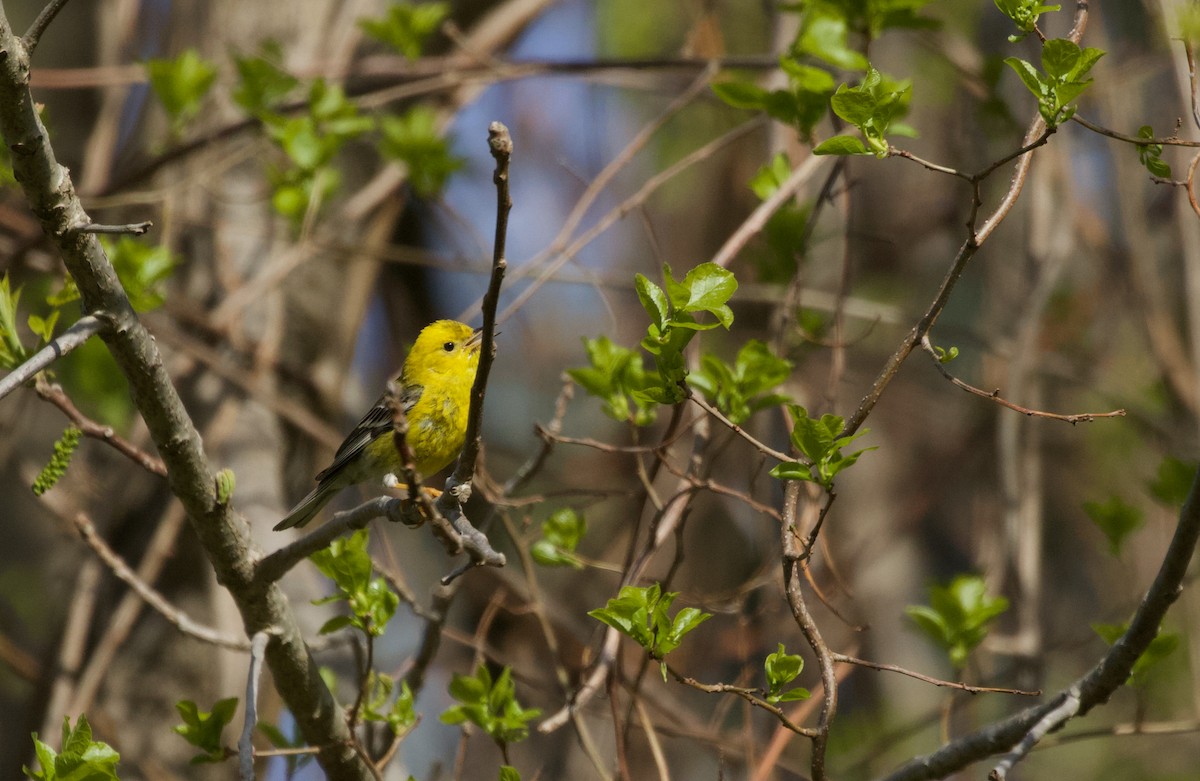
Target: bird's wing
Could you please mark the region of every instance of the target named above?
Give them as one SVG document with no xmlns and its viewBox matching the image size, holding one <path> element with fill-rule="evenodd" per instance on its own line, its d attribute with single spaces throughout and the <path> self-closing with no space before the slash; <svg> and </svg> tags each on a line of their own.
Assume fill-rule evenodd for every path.
<svg viewBox="0 0 1200 781">
<path fill-rule="evenodd" d="M 371 442 L 379 437 L 392 432 L 393 428 L 393 413 L 386 393 L 372 407 L 353 429 L 338 448 L 330 465 L 315 476 L 318 483 L 337 474 L 344 467 L 358 457 Z M 404 412 L 408 414 L 421 396 L 423 388 L 418 385 L 405 385 L 399 389 L 399 398 Z"/>
</svg>

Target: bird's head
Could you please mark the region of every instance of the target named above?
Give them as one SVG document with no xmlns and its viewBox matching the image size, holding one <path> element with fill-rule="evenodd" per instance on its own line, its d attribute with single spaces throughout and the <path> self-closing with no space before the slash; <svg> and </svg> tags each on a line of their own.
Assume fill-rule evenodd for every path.
<svg viewBox="0 0 1200 781">
<path fill-rule="evenodd" d="M 420 376 L 427 372 L 444 374 L 461 375 L 468 384 L 474 380 L 479 358 L 482 332 L 460 322 L 449 320 L 438 320 L 425 327 L 418 336 L 406 360 L 404 374 L 412 382 L 421 383 Z"/>
</svg>

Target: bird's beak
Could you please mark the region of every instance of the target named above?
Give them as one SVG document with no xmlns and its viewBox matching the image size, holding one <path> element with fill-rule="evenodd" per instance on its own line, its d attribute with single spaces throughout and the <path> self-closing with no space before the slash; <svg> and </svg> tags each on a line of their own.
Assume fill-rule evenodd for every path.
<svg viewBox="0 0 1200 781">
<path fill-rule="evenodd" d="M 465 342 L 466 346 L 471 349 L 477 349 L 481 346 L 483 335 L 482 328 L 478 328 L 474 330 Z"/>
</svg>

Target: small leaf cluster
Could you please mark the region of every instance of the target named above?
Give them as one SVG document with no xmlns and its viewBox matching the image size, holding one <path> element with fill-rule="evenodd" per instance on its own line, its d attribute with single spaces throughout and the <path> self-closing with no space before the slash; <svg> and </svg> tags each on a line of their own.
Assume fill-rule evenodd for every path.
<svg viewBox="0 0 1200 781">
<path fill-rule="evenodd" d="M 358 22 L 365 33 L 387 45 L 409 60 L 415 60 L 421 56 L 426 38 L 438 29 L 449 13 L 449 4 L 442 2 L 421 3 L 399 2 L 391 5 L 384 17 L 363 19 Z"/>
<path fill-rule="evenodd" d="M 1165 632 L 1159 627 L 1155 637 L 1135 662 L 1126 683 L 1135 686 L 1144 686 L 1147 682 L 1149 673 L 1177 649 L 1181 639 L 1179 633 Z M 1129 628 L 1128 622 L 1120 624 L 1093 623 L 1092 628 L 1109 646 L 1113 645 Z"/>
<path fill-rule="evenodd" d="M 64 718 L 60 752 L 55 752 L 53 748 L 37 738 L 37 732 L 32 735 L 37 759 L 41 769 L 34 771 L 23 765 L 22 770 L 25 776 L 36 781 L 118 781 L 116 767 L 120 759 L 119 754 L 107 744 L 93 739 L 91 728 L 85 716 L 81 714 L 73 728 L 68 717 Z"/>
<path fill-rule="evenodd" d="M 853 87 L 841 84 L 830 100 L 832 109 L 840 118 L 859 129 L 864 139 L 849 135 L 837 135 L 823 142 L 813 150 L 813 154 L 856 155 L 873 154 L 880 159 L 886 157 L 891 149 L 886 136 L 891 135 L 916 136 L 914 128 L 899 122 L 908 112 L 912 89 L 911 80 L 893 81 L 869 65 L 861 83 Z"/>
<path fill-rule="evenodd" d="M 780 57 L 780 67 L 788 81 L 787 88 L 767 90 L 749 81 L 730 80 L 714 83 L 712 87 L 714 94 L 725 103 L 735 108 L 764 112 L 769 116 L 796 129 L 805 140 L 811 140 L 813 129 L 824 116 L 836 83 L 832 74 L 824 69 L 803 63 L 790 54 Z"/>
<path fill-rule="evenodd" d="M 1015 24 L 1021 34 L 1009 36 L 1009 41 L 1014 43 L 1020 40 L 1035 30 L 1041 14 L 1060 10 L 1060 5 L 1047 5 L 1038 0 L 994 0 L 996 7 Z"/>
<path fill-rule="evenodd" d="M 683 608 L 672 618 L 668 613 L 670 606 L 678 596 L 678 592 L 663 593 L 658 583 L 646 587 L 626 586 L 621 588 L 618 597 L 609 599 L 605 607 L 589 611 L 588 615 L 616 629 L 636 642 L 645 649 L 651 658 L 661 661 L 670 652 L 679 646 L 685 636 L 712 616 L 695 608 Z M 666 666 L 664 661 L 661 666 L 664 681 L 666 678 Z"/>
<path fill-rule="evenodd" d="M 799 405 L 789 404 L 788 408 L 794 420 L 794 425 L 791 435 L 791 443 L 808 461 L 783 462 L 772 469 L 770 475 L 780 479 L 813 482 L 828 490 L 832 490 L 834 478 L 843 470 L 853 465 L 862 454 L 877 448 L 871 447 L 848 454 L 841 452 L 844 447 L 870 431 L 865 429 L 848 436 L 843 435 L 845 427 L 844 417 L 828 414 L 816 418 L 810 417 L 806 409 Z"/>
<path fill-rule="evenodd" d="M 811 203 L 798 204 L 793 197 L 780 206 L 768 219 L 762 231 L 771 254 L 757 260 L 758 279 L 764 283 L 785 284 L 795 276 L 798 259 L 805 255 L 812 209 Z M 779 152 L 750 179 L 749 187 L 762 202 L 771 198 L 791 175 L 792 166 L 787 153 Z"/>
<path fill-rule="evenodd" d="M 635 275 L 635 288 L 643 307 L 650 316 L 651 322 L 641 343 L 642 349 L 654 356 L 658 377 L 649 379 L 646 385 L 635 393 L 657 404 L 676 404 L 686 397 L 683 383 L 687 373 L 683 351 L 697 332 L 711 329 L 720 325 L 727 329 L 732 325 L 734 315 L 727 303 L 737 289 L 737 282 L 733 274 L 717 264 L 707 262 L 690 270 L 682 280 L 675 280 L 668 265 L 663 267 L 664 287 L 660 287 L 641 274 Z M 716 322 L 699 322 L 695 316 L 701 313 L 708 313 L 716 317 Z"/>
<path fill-rule="evenodd" d="M 260 115 L 270 138 L 285 155 L 290 165 L 271 169 L 269 175 L 273 188 L 272 203 L 277 212 L 299 225 L 314 199 L 322 203 L 338 187 L 340 176 L 332 164 L 335 157 L 348 142 L 375 128 L 373 119 L 359 114 L 357 106 L 348 99 L 340 86 L 327 84 L 323 79 L 317 79 L 310 85 L 306 101 L 306 111 L 298 116 L 284 116 L 268 112 Z"/>
<path fill-rule="evenodd" d="M 717 83 L 712 87 L 719 98 L 733 107 L 763 111 L 777 120 L 794 127 L 806 142 L 811 143 L 814 128 L 830 109 L 831 98 L 836 97 L 834 70 L 868 73 L 872 70 L 864 54 L 850 45 L 852 35 L 867 43 L 889 29 L 937 27 L 937 21 L 920 16 L 919 12 L 931 0 L 890 0 L 886 2 L 862 2 L 858 0 L 815 0 L 782 6 L 780 10 L 798 12 L 800 17 L 796 38 L 780 60 L 780 68 L 788 80 L 787 88 L 768 91 L 748 81 L 733 80 Z M 832 154 L 863 154 L 867 151 L 859 142 L 856 146 L 840 136 L 822 152 Z M 875 113 L 873 125 L 883 123 L 887 112 L 881 104 Z M 907 111 L 907 97 L 900 102 Z"/>
<path fill-rule="evenodd" d="M 283 59 L 282 49 L 276 40 L 263 43 L 259 54 L 251 56 L 234 56 L 234 62 L 238 80 L 232 92 L 233 101 L 249 115 L 264 121 L 277 114 L 282 106 L 300 85 L 300 81 L 278 65 Z"/>
<path fill-rule="evenodd" d="M 176 701 L 175 706 L 184 723 L 173 727 L 173 731 L 202 752 L 191 759 L 191 764 L 218 763 L 233 755 L 232 750 L 227 749 L 222 741 L 223 730 L 232 720 L 238 706 L 238 698 L 234 697 L 220 700 L 214 704 L 210 712 L 201 711 L 195 702 L 188 700 Z"/>
<path fill-rule="evenodd" d="M 1142 144 L 1137 147 L 1139 161 L 1152 175 L 1162 179 L 1171 179 L 1171 166 L 1161 159 L 1163 144 Z M 1138 137 L 1146 140 L 1155 138 L 1152 126 L 1144 125 L 1138 129 Z"/>
<path fill-rule="evenodd" d="M 73 425 L 64 430 L 63 435 L 55 442 L 53 453 L 49 461 L 36 477 L 32 486 L 33 493 L 37 496 L 41 496 L 52 488 L 65 474 L 82 435 L 82 431 Z"/>
<path fill-rule="evenodd" d="M 773 704 L 808 699 L 812 694 L 804 687 L 786 688 L 803 671 L 803 659 L 798 655 L 786 654 L 784 643 L 779 643 L 777 652 L 768 655 L 763 665 L 768 686 L 764 699 Z"/>
<path fill-rule="evenodd" d="M 449 686 L 449 693 L 459 704 L 450 707 L 439 716 L 442 722 L 451 725 L 458 725 L 468 722 L 475 724 L 493 739 L 502 748 L 508 744 L 524 740 L 528 734 L 528 722 L 542 714 L 539 708 L 523 708 L 515 696 L 515 688 L 509 667 L 504 667 L 495 680 L 485 664 L 480 664 L 473 675 L 455 674 Z"/>
<path fill-rule="evenodd" d="M 1107 539 L 1110 553 L 1114 556 L 1119 556 L 1126 539 L 1144 523 L 1143 512 L 1138 508 L 1129 504 L 1116 495 L 1103 502 L 1084 502 L 1083 508 L 1088 517 L 1101 531 Z"/>
<path fill-rule="evenodd" d="M 541 565 L 550 567 L 567 566 L 577 569 L 583 569 L 583 563 L 575 554 L 576 547 L 586 533 L 587 527 L 585 516 L 570 508 L 561 508 L 555 512 L 541 524 L 542 537 L 531 546 L 531 554 L 534 560 Z"/>
<path fill-rule="evenodd" d="M 382 578 L 372 578 L 372 565 L 367 549 L 369 538 L 368 529 L 361 529 L 350 536 L 337 539 L 326 549 L 313 554 L 310 558 L 322 573 L 333 581 L 339 593 L 313 601 L 317 605 L 346 600 L 352 613 L 331 618 L 321 627 L 320 634 L 328 634 L 349 626 L 357 629 L 369 636 L 381 636 L 399 604 L 399 598 Z"/>
<path fill-rule="evenodd" d="M 959 575 L 946 586 L 932 585 L 929 591 L 930 605 L 909 605 L 904 610 L 920 630 L 946 652 L 952 666 L 957 670 L 963 669 L 970 654 L 986 636 L 989 624 L 1009 607 L 1005 597 L 988 597 L 983 579 L 975 575 Z"/>
<path fill-rule="evenodd" d="M 201 57 L 195 49 L 188 49 L 174 58 L 149 60 L 145 64 L 150 86 L 169 116 L 173 135 L 179 136 L 185 127 L 199 112 L 205 98 L 215 83 L 217 72 L 215 65 Z"/>
<path fill-rule="evenodd" d="M 676 280 L 669 267 L 664 265 L 664 286 L 660 287 L 641 274 L 635 276 L 635 286 L 640 302 L 652 320 L 639 346 L 653 357 L 655 373 L 644 370 L 641 355 L 630 349 L 615 345 L 605 337 L 584 340 L 591 366 L 568 370 L 568 375 L 590 393 L 602 399 L 605 413 L 619 420 L 631 420 L 638 425 L 653 423 L 655 405 L 680 403 L 686 396 L 685 379 L 688 373 L 685 364 L 684 350 L 697 332 L 721 326 L 729 329 L 734 317 L 728 303 L 737 288 L 737 281 L 732 273 L 716 264 L 707 262 L 690 270 L 682 280 Z M 703 313 L 711 314 L 717 322 L 702 322 L 696 318 Z"/>
<path fill-rule="evenodd" d="M 22 343 L 17 328 L 17 315 L 21 292 L 20 288 L 12 289 L 9 276 L 6 272 L 0 279 L 0 368 L 11 369 L 21 364 L 28 357 L 28 352 Z"/>
<path fill-rule="evenodd" d="M 440 192 L 451 175 L 463 166 L 465 160 L 450 153 L 448 141 L 440 135 L 437 125 L 437 116 L 433 109 L 418 104 L 402 115 L 384 116 L 380 121 L 380 151 L 385 158 L 404 164 L 408 171 L 408 180 L 414 191 L 421 197 L 432 197 Z"/>
<path fill-rule="evenodd" d="M 589 393 L 601 399 L 603 413 L 619 421 L 630 420 L 639 426 L 652 424 L 656 417 L 655 405 L 633 394 L 646 385 L 646 376 L 642 355 L 636 350 L 616 345 L 606 335 L 595 338 L 584 338 L 583 342 L 590 366 L 566 370 L 567 374 Z"/>
<path fill-rule="evenodd" d="M 789 401 L 787 396 L 771 392 L 788 378 L 793 367 L 791 362 L 774 355 L 765 343 L 758 340 L 750 340 L 739 351 L 732 365 L 709 353 L 702 354 L 699 370 L 690 374 L 688 378 L 689 385 L 698 390 L 734 423 L 741 424 L 757 411 Z"/>
<path fill-rule="evenodd" d="M 1085 75 L 1106 52 L 1092 47 L 1082 48 L 1068 39 L 1052 39 L 1046 41 L 1042 49 L 1042 71 L 1021 58 L 1009 57 L 1004 60 L 1017 74 L 1037 100 L 1039 112 L 1049 128 L 1054 128 L 1071 118 L 1077 109 L 1072 104 L 1092 80 Z"/>
<path fill-rule="evenodd" d="M 394 735 L 399 736 L 408 732 L 417 723 L 417 715 L 415 711 L 413 695 L 407 683 L 402 681 L 399 691 L 393 696 L 395 689 L 394 677 L 371 670 L 368 685 L 369 694 L 363 702 L 362 715 L 365 720 L 387 724 Z"/>
</svg>

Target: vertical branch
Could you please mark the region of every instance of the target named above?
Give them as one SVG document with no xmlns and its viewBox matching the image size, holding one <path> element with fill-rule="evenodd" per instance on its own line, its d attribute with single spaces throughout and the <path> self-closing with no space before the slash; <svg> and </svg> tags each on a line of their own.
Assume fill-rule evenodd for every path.
<svg viewBox="0 0 1200 781">
<path fill-rule="evenodd" d="M 492 269 L 489 285 L 483 300 L 482 344 L 479 365 L 471 392 L 471 401 L 465 445 L 454 472 L 454 480 L 460 486 L 470 486 L 481 444 L 481 424 L 486 386 L 496 352 L 495 335 L 496 312 L 500 290 L 507 269 L 506 248 L 508 218 L 512 205 L 509 189 L 509 165 L 513 148 L 512 140 L 508 130 L 502 123 L 495 121 L 489 125 L 489 148 L 496 163 L 493 178 L 497 193 L 497 207 Z"/>
</svg>

